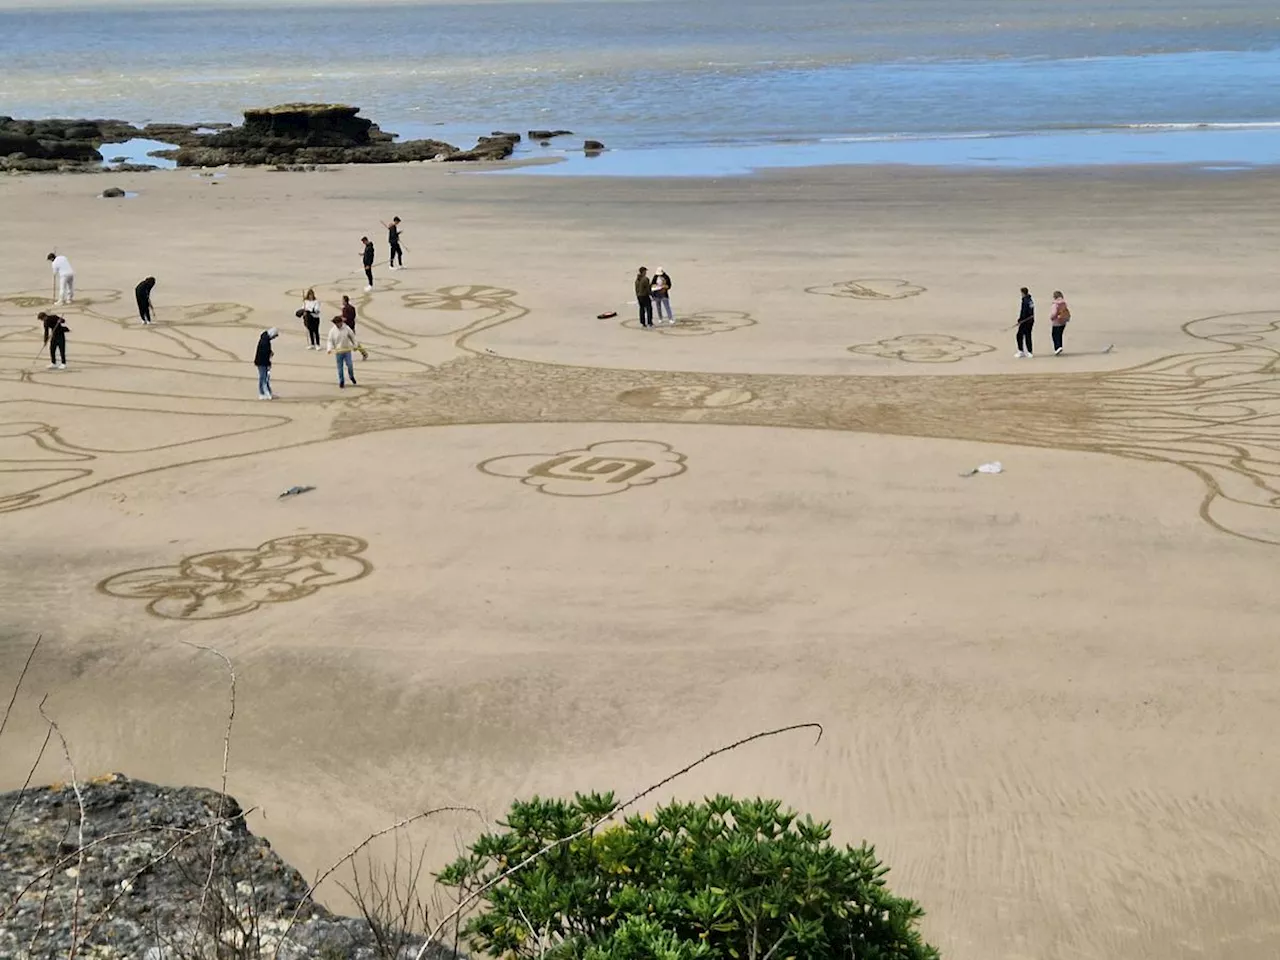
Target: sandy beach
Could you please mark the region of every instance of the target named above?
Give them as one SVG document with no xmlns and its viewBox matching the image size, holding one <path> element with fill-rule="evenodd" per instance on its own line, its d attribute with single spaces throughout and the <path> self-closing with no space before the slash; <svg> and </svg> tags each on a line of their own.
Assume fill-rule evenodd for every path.
<svg viewBox="0 0 1280 960">
<path fill-rule="evenodd" d="M 1271 573 L 1280 548 L 1280 275 L 1274 270 L 1280 175 L 1144 169 L 964 174 L 929 169 L 827 168 L 719 180 L 551 178 L 485 174 L 433 164 L 299 173 L 247 170 L 1 179 L 0 532 L 5 542 L 0 677 L 15 679 L 37 634 L 45 639 L 0 745 L 0 791 L 22 784 L 44 734 L 38 698 L 66 733 L 81 777 L 112 771 L 167 783 L 219 785 L 228 684 L 219 660 L 183 643 L 213 646 L 234 661 L 238 686 L 228 785 L 281 855 L 311 876 L 372 831 L 428 805 L 466 802 L 496 819 L 514 797 L 607 788 L 628 796 L 720 744 L 771 726 L 817 720 L 826 730 L 758 743 L 696 769 L 664 795 L 763 794 L 833 822 L 838 839 L 875 842 L 895 888 L 926 908 L 925 933 L 949 960 L 1273 959 L 1280 949 L 1280 819 L 1270 737 L 1280 718 Z M 349 293 L 371 358 L 356 365 L 360 386 L 339 391 L 331 358 L 308 350 L 295 310 L 311 285 L 332 312 Z M 52 298 L 47 253 L 56 246 L 77 270 L 66 370 L 47 370 L 34 315 Z M 640 263 L 671 273 L 677 326 L 636 330 L 631 281 Z M 257 402 L 252 350 L 263 327 L 277 326 L 274 403 Z M 1037 298 L 1036 358 L 1015 360 L 1012 325 L 1024 283 Z M 476 828 L 462 816 L 414 835 L 442 865 Z M 1072 303 L 1066 356 L 1051 356 L 1047 312 L 1055 287 Z M 382 220 L 403 217 L 406 269 L 389 273 Z M 154 274 L 157 324 L 138 324 L 132 287 Z M 379 245 L 375 290 L 366 294 L 358 267 L 362 233 Z M 34 780 L 66 780 L 65 762 L 50 750 Z M 120 201 L 95 196 L 112 184 L 138 194 Z M 1003 474 L 961 476 L 992 460 Z"/>
</svg>

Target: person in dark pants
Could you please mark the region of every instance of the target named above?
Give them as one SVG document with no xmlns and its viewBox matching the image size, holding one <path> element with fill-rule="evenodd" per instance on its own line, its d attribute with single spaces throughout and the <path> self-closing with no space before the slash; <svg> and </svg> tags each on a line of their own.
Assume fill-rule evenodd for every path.
<svg viewBox="0 0 1280 960">
<path fill-rule="evenodd" d="M 349 327 L 354 332 L 356 329 L 356 308 L 350 303 L 349 296 L 343 295 L 342 300 L 341 317 L 345 325 Z"/>
<path fill-rule="evenodd" d="M 403 268 L 403 253 L 400 243 L 400 218 L 396 215 L 390 223 L 382 223 L 388 229 L 388 241 L 390 250 L 389 269 L 397 269 L 397 261 L 399 267 Z"/>
<path fill-rule="evenodd" d="M 1017 323 L 1017 332 L 1016 337 L 1017 351 L 1014 357 L 1021 358 L 1029 358 L 1033 356 L 1032 341 L 1032 331 L 1035 319 L 1035 309 L 1033 299 L 1027 287 L 1022 287 L 1020 312 Z"/>
<path fill-rule="evenodd" d="M 1067 324 L 1071 319 L 1071 311 L 1061 291 L 1053 291 L 1053 307 L 1050 317 L 1052 339 L 1055 355 L 1063 355 L 1063 338 Z"/>
<path fill-rule="evenodd" d="M 154 277 L 147 277 L 135 287 L 136 302 L 141 321 L 145 325 L 151 325 L 152 321 L 151 293 L 157 281 Z"/>
<path fill-rule="evenodd" d="M 278 329 L 270 328 L 261 332 L 258 341 L 255 354 L 254 363 L 258 371 L 259 400 L 271 400 L 275 398 L 271 388 L 270 379 L 270 371 L 272 364 L 273 349 L 271 341 L 278 336 Z"/>
<path fill-rule="evenodd" d="M 365 275 L 367 282 L 366 291 L 371 291 L 373 288 L 373 282 L 372 267 L 374 263 L 375 255 L 375 251 L 374 246 L 367 236 L 362 238 L 363 247 L 362 260 Z"/>
<path fill-rule="evenodd" d="M 653 328 L 652 283 L 651 279 L 647 274 L 647 268 L 641 265 L 635 280 L 635 291 L 641 326 L 647 328 Z"/>
<path fill-rule="evenodd" d="M 70 330 L 64 318 L 57 315 L 41 312 L 36 317 L 42 322 L 44 330 L 44 342 L 50 346 L 50 364 L 49 369 L 66 369 L 66 335 Z"/>
<path fill-rule="evenodd" d="M 309 340 L 308 349 L 322 350 L 319 331 L 321 320 L 321 305 L 315 294 L 314 289 L 308 288 L 305 294 L 302 308 L 297 312 L 303 321 Z"/>
</svg>

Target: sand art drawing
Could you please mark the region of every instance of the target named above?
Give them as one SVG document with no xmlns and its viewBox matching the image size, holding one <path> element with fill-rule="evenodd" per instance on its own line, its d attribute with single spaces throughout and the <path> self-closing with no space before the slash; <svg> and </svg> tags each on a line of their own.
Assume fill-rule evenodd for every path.
<svg viewBox="0 0 1280 960">
<path fill-rule="evenodd" d="M 866 300 L 898 300 L 917 296 L 926 292 L 927 288 L 904 279 L 892 278 L 864 278 L 805 288 L 807 293 L 847 299 Z"/>
<path fill-rule="evenodd" d="M 851 353 L 899 360 L 912 363 L 951 363 L 995 351 L 995 347 L 943 334 L 907 334 L 884 339 L 870 343 L 854 345 L 847 348 Z"/>
<path fill-rule="evenodd" d="M 256 316 L 248 306 L 220 302 L 170 308 L 163 322 L 145 330 L 108 311 L 120 292 L 89 290 L 65 313 L 73 324 L 73 371 L 46 371 L 39 359 L 39 331 L 31 311 L 48 303 L 35 291 L 0 298 L 0 512 L 37 507 L 123 477 L 381 431 L 444 425 L 543 423 L 698 423 L 849 431 L 1077 450 L 1174 465 L 1193 472 L 1205 485 L 1199 514 L 1217 530 L 1261 543 L 1280 544 L 1280 312 L 1230 314 L 1193 320 L 1182 327 L 1197 348 L 1119 371 L 1028 374 L 1024 369 L 991 375 L 857 375 L 719 374 L 611 369 L 517 359 L 468 345 L 473 334 L 529 316 L 509 287 L 457 283 L 439 288 L 381 290 L 379 299 L 353 292 L 378 372 L 376 384 L 335 397 L 326 363 L 283 355 L 276 375 L 295 400 L 261 410 L 246 387 Z M 619 492 L 684 471 L 683 456 L 659 444 L 641 450 L 613 448 L 495 457 L 480 467 L 551 494 L 577 496 Z M 929 365 L 948 364 L 991 351 L 991 346 L 937 334 L 918 334 L 855 345 L 852 352 Z M 708 335 L 752 326 L 754 317 L 738 311 L 703 311 L 658 332 L 670 336 Z M 838 295 L 859 299 L 899 299 L 916 293 L 859 279 Z M 346 278 L 324 287 L 326 302 L 354 282 Z"/>
<path fill-rule="evenodd" d="M 650 485 L 685 472 L 685 457 L 665 443 L 642 440 L 617 440 L 594 443 L 583 448 L 552 453 L 517 454 L 492 458 L 476 465 L 482 472 L 495 476 L 515 479 L 545 494 L 568 497 L 592 497 L 616 494 L 637 487 Z"/>
<path fill-rule="evenodd" d="M 618 399 L 624 403 L 641 408 L 657 408 L 691 410 L 736 406 L 751 402 L 755 396 L 749 391 L 729 386 L 719 386 L 703 384 L 688 384 L 657 387 L 638 387 L 618 394 Z"/>
<path fill-rule="evenodd" d="M 652 329 L 660 335 L 674 337 L 695 337 L 726 333 L 754 325 L 758 322 L 749 314 L 737 311 L 702 311 L 679 316 L 674 324 L 664 323 L 655 324 Z M 622 326 L 637 330 L 643 329 L 637 316 L 620 322 Z"/>
<path fill-rule="evenodd" d="M 362 579 L 372 571 L 372 564 L 359 556 L 369 545 L 359 538 L 335 534 L 305 534 L 269 540 L 252 549 L 226 549 L 185 557 L 177 565 L 130 570 L 110 577 L 97 584 L 101 592 L 119 598 L 147 600 L 146 611 L 160 618 L 180 620 L 210 620 L 250 613 L 265 604 L 295 601 L 307 597 L 322 588 Z"/>
</svg>

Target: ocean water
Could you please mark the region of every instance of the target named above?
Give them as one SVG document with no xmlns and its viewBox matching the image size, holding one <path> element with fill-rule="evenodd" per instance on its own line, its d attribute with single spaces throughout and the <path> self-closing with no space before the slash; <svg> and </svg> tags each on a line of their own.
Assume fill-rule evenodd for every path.
<svg viewBox="0 0 1280 960">
<path fill-rule="evenodd" d="M 473 3 L 130 5 L 97 2 L 90 8 L 0 9 L 0 112 L 16 116 L 110 116 L 133 121 L 234 122 L 245 107 L 297 100 L 354 103 L 385 129 L 407 136 L 433 136 L 463 145 L 492 130 L 559 126 L 607 143 L 612 150 L 594 168 L 582 160 L 551 171 L 697 172 L 699 156 L 717 170 L 821 162 L 1062 163 L 1117 162 L 1280 163 L 1280 2 L 1249 0 L 802 0 L 491 0 Z"/>
</svg>

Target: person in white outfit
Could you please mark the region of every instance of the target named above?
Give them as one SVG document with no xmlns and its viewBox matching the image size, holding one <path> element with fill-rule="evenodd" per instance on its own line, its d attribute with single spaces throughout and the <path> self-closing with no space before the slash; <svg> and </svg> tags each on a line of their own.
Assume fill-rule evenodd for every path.
<svg viewBox="0 0 1280 960">
<path fill-rule="evenodd" d="M 47 258 L 51 263 L 56 283 L 56 292 L 55 305 L 72 303 L 74 295 L 74 271 L 68 259 L 65 255 L 50 253 Z"/>
</svg>

